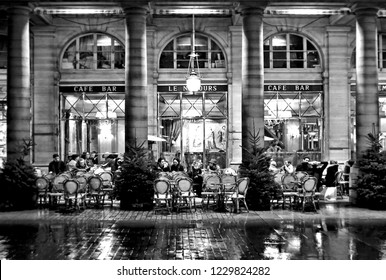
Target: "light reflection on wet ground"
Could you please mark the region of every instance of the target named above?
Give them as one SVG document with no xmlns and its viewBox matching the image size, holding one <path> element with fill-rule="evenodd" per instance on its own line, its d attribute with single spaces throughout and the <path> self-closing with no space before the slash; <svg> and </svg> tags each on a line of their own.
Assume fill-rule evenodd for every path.
<svg viewBox="0 0 386 280">
<path fill-rule="evenodd" d="M 325 211 L 332 211 L 336 214 L 331 217 L 309 213 L 300 218 L 287 211 L 269 212 L 258 215 L 252 214 L 238 215 L 230 219 L 222 217 L 218 218 L 193 214 L 189 220 L 178 216 L 172 220 L 152 219 L 121 219 L 100 221 L 71 219 L 67 221 L 44 219 L 16 221 L 4 220 L 0 221 L 0 259 L 38 259 L 42 260 L 57 259 L 159 259 L 276 259 L 337 259 L 341 260 L 354 259 L 386 259 L 386 219 L 365 219 L 345 212 L 342 214 L 339 209 L 330 210 L 326 208 Z M 148 218 L 153 215 L 148 213 Z"/>
</svg>

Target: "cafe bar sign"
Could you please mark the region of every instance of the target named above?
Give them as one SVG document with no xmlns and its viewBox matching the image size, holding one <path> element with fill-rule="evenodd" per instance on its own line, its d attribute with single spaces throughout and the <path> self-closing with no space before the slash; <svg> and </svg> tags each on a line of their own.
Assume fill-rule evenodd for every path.
<svg viewBox="0 0 386 280">
<path fill-rule="evenodd" d="M 317 85 L 299 84 L 267 84 L 269 85 L 264 85 L 264 91 L 289 91 L 293 92 L 293 91 L 297 92 L 308 91 L 323 91 L 323 85 Z"/>
<path fill-rule="evenodd" d="M 165 85 L 163 86 L 157 86 L 157 91 L 160 92 L 166 93 L 169 92 L 176 92 L 174 93 L 181 92 L 189 92 L 189 91 L 186 86 L 187 85 Z M 221 92 L 228 91 L 228 86 L 226 85 L 209 85 L 204 84 L 206 85 L 201 85 L 200 90 L 197 92 Z"/>
<path fill-rule="evenodd" d="M 124 93 L 125 91 L 125 86 L 119 85 L 100 85 L 96 86 L 92 85 L 74 85 L 72 86 L 59 86 L 59 91 L 65 93 L 89 93 L 118 92 Z"/>
</svg>

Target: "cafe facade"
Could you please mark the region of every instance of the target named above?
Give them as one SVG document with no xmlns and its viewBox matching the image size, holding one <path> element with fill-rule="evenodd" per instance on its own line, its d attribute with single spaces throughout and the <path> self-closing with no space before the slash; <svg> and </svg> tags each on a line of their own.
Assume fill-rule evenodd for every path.
<svg viewBox="0 0 386 280">
<path fill-rule="evenodd" d="M 367 132 L 386 133 L 386 76 L 382 68 L 386 65 L 386 4 L 373 1 L 329 1 L 304 7 L 303 3 L 275 1 L 261 1 L 215 2 L 199 1 L 194 5 L 190 2 L 104 1 L 72 5 L 71 1 L 54 2 L 46 1 L 0 1 L 1 18 L 0 31 L 0 158 L 14 158 L 24 140 L 31 139 L 33 144 L 29 160 L 38 167 L 46 167 L 53 153 L 59 153 L 62 158 L 87 151 L 97 151 L 100 157 L 107 152 L 123 154 L 128 145 L 142 144 L 151 149 L 154 156 L 179 157 L 186 166 L 198 159 L 206 163 L 213 158 L 223 167 L 230 166 L 237 168 L 245 154 L 242 148 L 251 149 L 250 133 L 259 133 L 258 145 L 269 147 L 275 145 L 277 150 L 269 150 L 272 156 L 280 162 L 287 159 L 297 163 L 305 154 L 316 160 L 337 160 L 341 162 L 354 157 L 363 149 Z M 196 67 L 201 81 L 200 89 L 191 93 L 186 86 L 192 47 L 198 55 Z"/>
</svg>

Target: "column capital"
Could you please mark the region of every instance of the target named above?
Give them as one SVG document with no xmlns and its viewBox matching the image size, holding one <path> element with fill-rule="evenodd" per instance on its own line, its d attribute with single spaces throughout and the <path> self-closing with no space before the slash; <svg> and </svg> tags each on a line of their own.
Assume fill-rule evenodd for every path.
<svg viewBox="0 0 386 280">
<path fill-rule="evenodd" d="M 123 7 L 124 13 L 126 15 L 135 15 L 133 14 L 140 15 L 147 15 L 149 12 L 149 8 L 147 5 L 143 5 L 137 4 L 139 5 L 132 5 Z"/>
<path fill-rule="evenodd" d="M 10 14 L 29 14 L 33 11 L 32 10 L 30 7 L 21 5 L 17 5 L 19 6 L 12 6 L 8 8 L 7 9 L 7 13 Z"/>
<path fill-rule="evenodd" d="M 264 12 L 265 7 L 257 6 L 252 6 L 240 5 L 238 9 L 242 16 L 247 15 L 257 15 L 262 16 Z"/>
<path fill-rule="evenodd" d="M 367 2 L 356 2 L 351 8 L 351 9 L 356 15 L 356 16 L 360 15 L 373 16 L 377 16 L 377 14 L 379 10 L 379 8 Z"/>
</svg>

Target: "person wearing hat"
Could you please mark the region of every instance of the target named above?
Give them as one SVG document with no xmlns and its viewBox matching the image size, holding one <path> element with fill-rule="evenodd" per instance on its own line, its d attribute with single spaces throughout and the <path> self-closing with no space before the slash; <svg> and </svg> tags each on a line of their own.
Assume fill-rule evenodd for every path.
<svg viewBox="0 0 386 280">
<path fill-rule="evenodd" d="M 53 154 L 53 161 L 50 162 L 48 167 L 48 171 L 54 173 L 54 174 L 58 174 L 62 173 L 66 171 L 66 164 L 62 161 L 60 159 L 59 154 Z"/>
<path fill-rule="evenodd" d="M 217 161 L 215 159 L 211 159 L 209 162 L 208 167 L 208 171 L 211 172 L 215 172 L 219 173 L 220 172 L 220 168 L 218 164 L 217 166 Z"/>
</svg>

